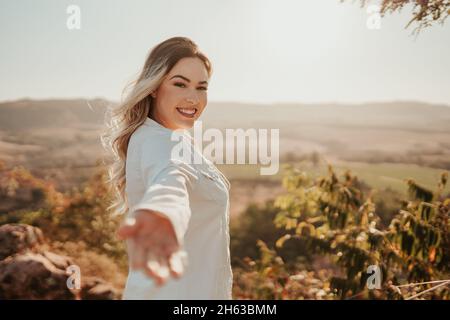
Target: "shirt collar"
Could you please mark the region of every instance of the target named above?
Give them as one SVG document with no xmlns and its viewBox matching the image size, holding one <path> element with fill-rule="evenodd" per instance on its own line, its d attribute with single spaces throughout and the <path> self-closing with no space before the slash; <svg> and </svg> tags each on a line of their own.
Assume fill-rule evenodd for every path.
<svg viewBox="0 0 450 320">
<path fill-rule="evenodd" d="M 174 131 L 174 130 L 167 128 L 162 125 L 156 121 L 150 118 L 151 117 L 146 117 L 146 118 L 143 124 L 147 126 L 152 127 L 159 130 L 167 132 L 172 134 Z M 180 129 L 179 131 L 180 131 L 188 138 L 191 143 L 193 143 L 193 139 L 192 136 L 188 130 L 184 129 Z"/>
</svg>

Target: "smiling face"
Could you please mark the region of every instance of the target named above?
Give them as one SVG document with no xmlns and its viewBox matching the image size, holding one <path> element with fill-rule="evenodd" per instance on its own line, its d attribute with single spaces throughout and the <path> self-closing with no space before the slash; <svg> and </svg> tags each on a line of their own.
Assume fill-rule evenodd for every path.
<svg viewBox="0 0 450 320">
<path fill-rule="evenodd" d="M 207 89 L 209 77 L 207 70 L 201 59 L 195 58 L 183 58 L 178 61 L 165 77 L 159 87 L 152 95 L 154 103 L 151 113 L 151 118 L 165 127 L 173 130 L 180 129 L 189 129 L 193 127 L 194 121 L 198 119 L 206 106 L 207 102 Z"/>
</svg>

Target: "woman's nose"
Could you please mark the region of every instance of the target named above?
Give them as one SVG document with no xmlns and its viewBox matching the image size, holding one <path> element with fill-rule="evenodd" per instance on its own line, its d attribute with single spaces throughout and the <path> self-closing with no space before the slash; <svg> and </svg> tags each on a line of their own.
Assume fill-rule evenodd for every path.
<svg viewBox="0 0 450 320">
<path fill-rule="evenodd" d="M 187 102 L 193 104 L 197 104 L 199 101 L 200 100 L 196 97 L 188 97 L 186 100 Z"/>
</svg>

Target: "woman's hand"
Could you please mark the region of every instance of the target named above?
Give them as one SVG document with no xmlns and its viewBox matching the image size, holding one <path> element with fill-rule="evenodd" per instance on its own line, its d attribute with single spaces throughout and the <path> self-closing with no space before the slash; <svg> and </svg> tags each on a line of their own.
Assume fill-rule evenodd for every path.
<svg viewBox="0 0 450 320">
<path fill-rule="evenodd" d="M 154 279 L 157 285 L 163 285 L 171 276 L 178 278 L 182 275 L 187 264 L 187 255 L 185 251 L 181 249 L 178 243 L 174 229 L 170 220 L 154 211 L 146 210 L 138 210 L 133 218 L 127 218 L 118 230 L 117 234 L 120 239 L 132 238 L 130 254 L 131 268 L 136 269 L 143 269 L 146 274 Z"/>
</svg>

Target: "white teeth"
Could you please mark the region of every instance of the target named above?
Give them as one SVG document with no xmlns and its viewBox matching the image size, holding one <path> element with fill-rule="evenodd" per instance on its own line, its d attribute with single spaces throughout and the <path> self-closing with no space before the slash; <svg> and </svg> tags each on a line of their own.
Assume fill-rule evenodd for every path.
<svg viewBox="0 0 450 320">
<path fill-rule="evenodd" d="M 178 108 L 181 112 L 188 114 L 194 114 L 196 111 L 196 109 L 192 109 Z"/>
</svg>

